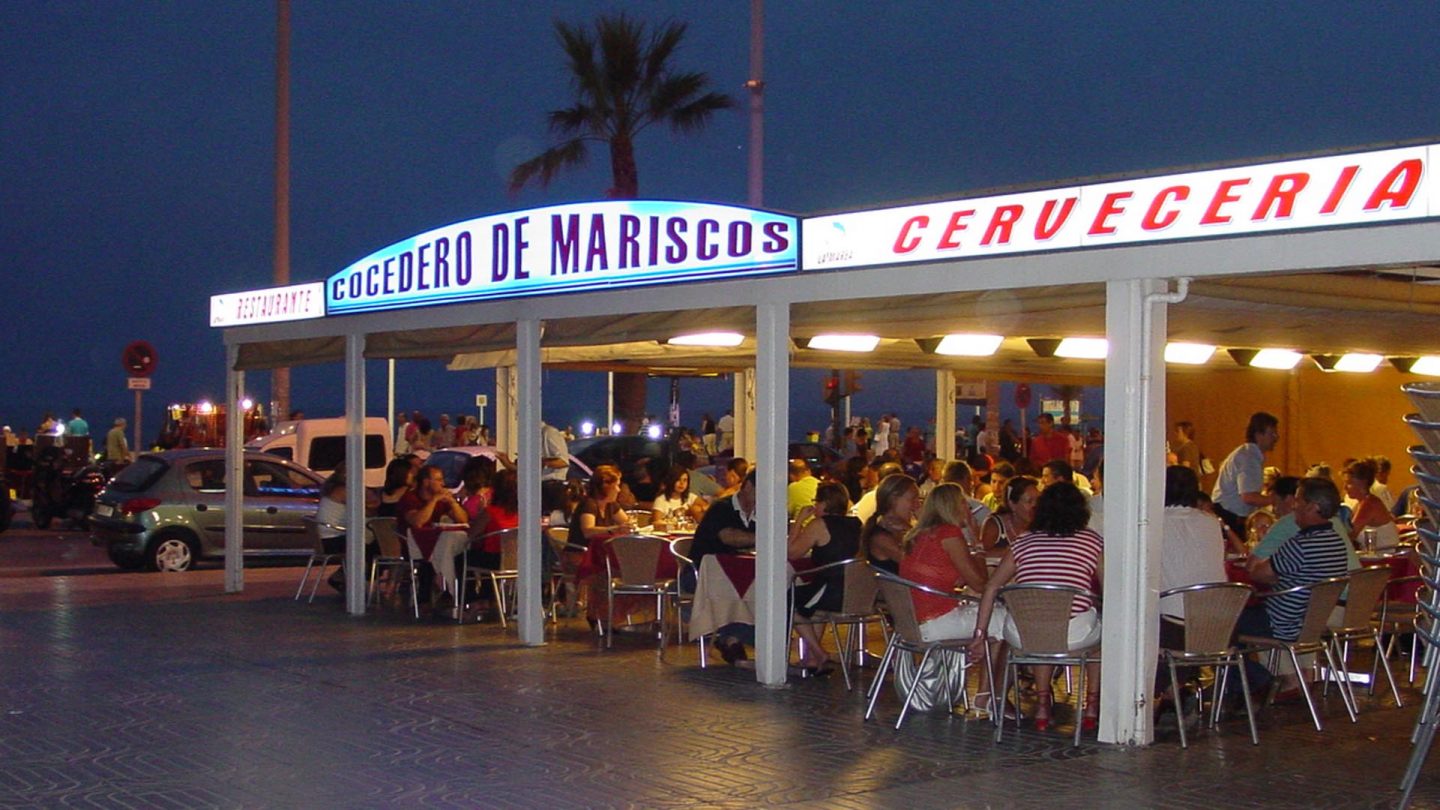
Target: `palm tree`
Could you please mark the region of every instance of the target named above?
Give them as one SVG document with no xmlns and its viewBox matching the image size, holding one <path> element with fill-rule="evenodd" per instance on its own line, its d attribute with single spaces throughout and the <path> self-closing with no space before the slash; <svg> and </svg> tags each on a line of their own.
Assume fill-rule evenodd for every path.
<svg viewBox="0 0 1440 810">
<path fill-rule="evenodd" d="M 628 200 L 638 196 L 639 176 L 633 148 L 637 136 L 653 123 L 667 124 L 675 133 L 688 134 L 701 130 L 715 112 L 736 106 L 728 95 L 705 91 L 710 79 L 703 72 L 680 72 L 670 62 L 686 31 L 686 24 L 672 21 L 653 31 L 622 13 L 615 16 L 602 15 L 594 22 L 594 32 L 556 20 L 556 34 L 566 55 L 577 98 L 574 105 L 548 113 L 549 128 L 563 140 L 513 169 L 508 187 L 513 194 L 535 179 L 544 188 L 561 170 L 585 164 L 590 142 L 604 142 L 609 148 L 613 184 L 606 196 Z"/>
</svg>

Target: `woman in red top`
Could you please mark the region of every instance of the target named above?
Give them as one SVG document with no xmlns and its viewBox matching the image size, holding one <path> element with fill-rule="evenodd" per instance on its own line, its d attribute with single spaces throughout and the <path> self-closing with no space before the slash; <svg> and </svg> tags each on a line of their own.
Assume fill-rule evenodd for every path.
<svg viewBox="0 0 1440 810">
<path fill-rule="evenodd" d="M 970 523 L 969 502 L 962 488 L 955 483 L 937 485 L 925 500 L 917 523 L 904 537 L 901 543 L 904 555 L 900 563 L 899 575 L 903 578 L 947 593 L 962 586 L 978 593 L 985 590 L 987 583 L 986 567 L 983 554 L 974 552 L 967 546 L 962 527 Z M 979 609 L 975 602 L 963 602 L 919 591 L 912 591 L 912 599 L 922 638 L 929 641 L 970 637 L 975 634 Z M 988 697 L 990 690 L 988 668 L 982 668 L 980 696 Z M 993 657 L 1000 652 L 998 642 L 991 651 Z"/>
<path fill-rule="evenodd" d="M 1070 482 L 1058 482 L 1046 487 L 1038 498 L 1030 531 L 1014 540 L 991 577 L 982 599 L 973 645 L 977 646 L 995 634 L 990 627 L 995 616 L 1004 612 L 993 603 L 999 590 L 1010 582 L 1066 585 L 1094 592 L 1102 576 L 1103 540 L 1099 534 L 1087 528 L 1090 512 L 1085 495 Z M 1100 621 L 1092 598 L 1084 596 L 1073 599 L 1068 639 L 1070 650 L 1078 650 L 1094 646 L 1100 640 Z M 1054 666 L 1033 667 L 1037 690 L 1036 727 L 1042 731 L 1049 726 L 1052 701 L 1050 689 Z M 1082 724 L 1087 729 L 1095 727 L 1098 716 L 1099 662 L 1086 668 L 1086 701 Z M 1017 645 L 1019 640 L 1011 623 L 1005 622 L 1006 642 Z"/>
</svg>

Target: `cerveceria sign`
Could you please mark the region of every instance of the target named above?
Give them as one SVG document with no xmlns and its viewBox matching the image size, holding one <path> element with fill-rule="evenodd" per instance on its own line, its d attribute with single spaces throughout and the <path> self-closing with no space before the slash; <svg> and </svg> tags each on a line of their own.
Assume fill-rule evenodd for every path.
<svg viewBox="0 0 1440 810">
<path fill-rule="evenodd" d="M 1440 157 L 1440 146 L 1430 145 L 1170 175 L 816 217 L 804 220 L 804 269 L 867 266 L 1204 237 L 1231 236 L 1270 231 L 1341 226 L 1440 216 L 1440 187 L 1428 171 Z"/>
<path fill-rule="evenodd" d="M 335 314 L 478 300 L 788 272 L 797 269 L 797 221 L 794 217 L 730 206 L 681 202 L 620 200 L 549 207 L 482 217 L 431 230 L 382 249 L 331 276 L 325 283 L 326 312 Z"/>
</svg>

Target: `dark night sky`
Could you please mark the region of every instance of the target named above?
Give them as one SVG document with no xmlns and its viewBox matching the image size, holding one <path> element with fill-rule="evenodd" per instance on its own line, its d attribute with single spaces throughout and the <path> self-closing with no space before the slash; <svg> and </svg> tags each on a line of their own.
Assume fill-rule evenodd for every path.
<svg viewBox="0 0 1440 810">
<path fill-rule="evenodd" d="M 989 187 L 1437 136 L 1440 63 L 1433 54 L 1440 4 L 1321 2 L 1303 3 L 1038 3 L 1032 4 L 771 2 L 767 7 L 766 206 L 802 213 Z M 118 355 L 130 339 L 149 339 L 160 354 L 154 390 L 147 398 L 147 427 L 157 427 L 160 403 L 218 395 L 223 385 L 223 344 L 207 324 L 209 294 L 270 286 L 272 273 L 274 3 L 46 2 L 8 0 L 0 6 L 0 241 L 6 304 L 0 323 L 0 421 L 32 430 L 43 410 L 84 406 L 96 427 L 132 409 Z M 739 95 L 748 64 L 748 2 L 381 3 L 296 0 L 293 14 L 292 277 L 317 281 L 384 245 L 435 226 L 497 211 L 599 197 L 610 183 L 604 154 L 548 189 L 505 194 L 505 172 L 544 145 L 543 112 L 567 103 L 568 87 L 550 24 L 555 17 L 581 22 L 612 6 L 651 21 L 673 17 L 691 23 L 680 65 L 709 72 L 717 88 Z M 656 130 L 641 138 L 641 195 L 744 203 L 746 118 L 738 112 L 720 116 L 702 136 L 681 140 Z M 401 406 L 457 411 L 494 384 L 489 374 L 444 374 L 437 363 L 401 363 Z M 295 404 L 315 416 L 341 410 L 340 369 L 297 370 Z M 855 404 L 868 415 L 897 404 L 914 420 L 930 409 L 929 377 L 897 375 L 896 382 L 916 381 L 916 396 L 882 395 L 874 384 Z M 603 382 L 587 374 L 577 399 L 547 398 L 547 418 L 562 424 L 602 409 Z M 728 387 L 687 383 L 688 422 L 700 407 L 724 407 Z M 819 397 L 796 397 L 796 428 L 819 422 Z M 370 378 L 372 411 L 383 412 L 384 370 L 374 364 Z"/>
</svg>

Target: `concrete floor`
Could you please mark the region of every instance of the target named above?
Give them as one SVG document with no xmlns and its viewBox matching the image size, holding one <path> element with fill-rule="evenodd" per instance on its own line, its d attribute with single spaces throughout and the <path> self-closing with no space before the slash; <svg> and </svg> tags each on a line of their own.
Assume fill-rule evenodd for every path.
<svg viewBox="0 0 1440 810">
<path fill-rule="evenodd" d="M 899 702 L 887 688 L 876 721 L 864 722 L 861 691 L 847 694 L 839 677 L 796 682 L 781 691 L 760 688 L 750 672 L 719 666 L 699 670 L 693 647 L 660 656 L 641 638 L 620 638 L 612 651 L 598 650 L 582 620 L 565 620 L 544 648 L 523 648 L 496 625 L 418 624 L 395 612 L 351 619 L 331 592 L 310 605 L 290 600 L 299 568 L 248 569 L 245 595 L 223 596 L 219 569 L 168 575 L 97 573 L 72 555 L 73 570 L 0 577 L 0 807 L 370 807 L 400 805 L 471 807 L 639 806 L 958 807 L 1390 807 L 1396 803 L 1415 707 L 1362 696 L 1360 723 L 1351 725 L 1333 692 L 1325 706 L 1326 731 L 1316 733 L 1301 707 L 1273 707 L 1262 713 L 1260 747 L 1251 746 L 1242 719 L 1193 735 L 1190 750 L 1180 750 L 1172 729 L 1148 749 L 1070 745 L 1069 724 L 1043 734 L 1029 728 L 995 745 L 990 724 L 941 713 L 914 715 L 899 732 L 891 727 Z M 1440 806 L 1440 761 L 1431 761 L 1414 806 Z"/>
</svg>

